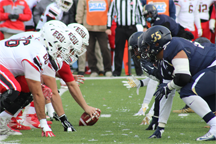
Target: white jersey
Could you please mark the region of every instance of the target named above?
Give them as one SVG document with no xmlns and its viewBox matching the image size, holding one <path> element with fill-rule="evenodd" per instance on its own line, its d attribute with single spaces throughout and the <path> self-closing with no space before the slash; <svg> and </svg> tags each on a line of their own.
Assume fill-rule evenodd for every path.
<svg viewBox="0 0 216 144">
<path fill-rule="evenodd" d="M 33 40 L 25 39 L 6 39 L 1 41 L 0 42 L 0 64 L 1 64 L 7 68 L 14 76 L 15 77 L 21 75 L 26 75 L 25 63 L 32 68 L 36 74 L 35 75 L 39 75 L 38 74 L 38 71 L 40 74 L 41 70 L 42 70 L 48 66 L 49 58 L 48 54 L 45 48 L 38 40 L 32 39 Z M 31 79 L 36 80 L 40 81 L 40 75 L 39 78 L 33 78 Z M 35 74 L 31 74 L 32 75 L 33 75 Z"/>
<path fill-rule="evenodd" d="M 46 9 L 41 17 L 37 25 L 36 29 L 41 29 L 43 25 L 47 22 L 47 16 L 48 16 L 54 19 L 55 20 L 61 20 L 63 15 L 63 12 L 56 3 L 57 2 L 54 2 L 50 4 L 46 7 Z"/>
<path fill-rule="evenodd" d="M 200 0 L 199 6 L 200 18 L 200 19 L 205 20 L 209 20 L 210 16 L 209 14 L 210 6 L 212 5 L 213 1 L 214 0 Z"/>
<path fill-rule="evenodd" d="M 201 28 L 201 24 L 197 21 L 200 21 L 198 7 L 199 9 L 199 0 L 175 0 L 176 10 L 176 22 L 178 23 L 185 28 L 187 28 L 191 31 L 195 31 L 194 23 L 195 25 L 196 23 L 197 28 Z"/>
<path fill-rule="evenodd" d="M 27 39 L 25 38 L 30 39 L 39 39 L 40 35 L 40 32 L 28 31 L 30 32 L 25 32 L 19 33 L 10 37 L 9 39 Z M 48 68 L 47 66 L 44 70 L 43 68 L 42 74 L 47 75 L 52 77 L 56 77 L 55 76 L 56 71 L 55 70 L 50 63 L 49 61 Z M 59 68 L 57 69 L 61 69 L 61 68 L 63 64 L 63 62 L 61 58 L 57 58 L 56 62 L 55 60 L 56 66 Z"/>
</svg>

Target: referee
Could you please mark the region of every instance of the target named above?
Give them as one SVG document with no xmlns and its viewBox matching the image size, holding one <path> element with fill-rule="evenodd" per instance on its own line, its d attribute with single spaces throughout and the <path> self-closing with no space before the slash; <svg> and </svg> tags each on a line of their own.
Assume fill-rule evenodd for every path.
<svg viewBox="0 0 216 144">
<path fill-rule="evenodd" d="M 116 32 L 115 37 L 115 55 L 114 59 L 115 69 L 113 72 L 113 76 L 119 76 L 121 75 L 123 56 L 126 39 L 127 41 L 131 35 L 135 32 L 137 32 L 136 24 L 140 21 L 144 27 L 145 23 L 143 16 L 142 18 L 142 8 L 140 0 L 113 0 L 110 6 L 108 13 L 107 28 L 106 33 L 111 36 L 111 30 L 110 30 L 112 22 L 112 20 L 116 15 L 116 19 L 117 27 L 115 31 Z M 142 70 L 140 66 L 140 63 L 134 58 L 135 69 L 137 75 L 142 75 Z"/>
</svg>

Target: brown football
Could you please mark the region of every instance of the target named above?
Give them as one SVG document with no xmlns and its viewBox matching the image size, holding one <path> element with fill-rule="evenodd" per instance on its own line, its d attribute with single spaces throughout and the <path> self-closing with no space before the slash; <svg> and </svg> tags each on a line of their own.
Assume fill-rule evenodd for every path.
<svg viewBox="0 0 216 144">
<path fill-rule="evenodd" d="M 101 109 L 96 109 L 96 113 L 94 114 L 93 118 L 89 117 L 91 116 L 85 112 L 81 115 L 79 122 L 79 126 L 91 126 L 95 124 L 98 120 L 100 116 L 101 111 L 99 110 Z"/>
</svg>

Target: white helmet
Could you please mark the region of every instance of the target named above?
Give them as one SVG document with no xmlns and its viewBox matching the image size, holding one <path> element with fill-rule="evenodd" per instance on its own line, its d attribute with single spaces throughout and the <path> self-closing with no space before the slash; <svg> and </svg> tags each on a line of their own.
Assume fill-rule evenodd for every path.
<svg viewBox="0 0 216 144">
<path fill-rule="evenodd" d="M 82 38 L 83 40 L 83 44 L 87 46 L 89 45 L 89 33 L 87 29 L 82 25 L 77 23 L 72 23 L 68 25 L 68 28 L 75 30 Z"/>
<path fill-rule="evenodd" d="M 47 22 L 43 25 L 43 26 L 40 31 L 43 31 L 43 29 L 46 29 L 50 27 L 51 26 L 58 27 L 63 29 L 67 27 L 64 23 L 58 20 L 51 20 Z"/>
<path fill-rule="evenodd" d="M 68 54 L 69 52 L 69 48 L 71 45 L 70 39 L 69 38 L 66 34 L 64 30 L 64 29 L 58 27 L 52 26 L 48 27 L 47 28 L 40 31 L 41 35 L 40 40 L 46 48 L 49 54 L 53 59 L 57 59 L 58 57 L 63 58 L 64 61 L 64 56 Z"/>
<path fill-rule="evenodd" d="M 57 5 L 59 6 L 62 11 L 67 12 L 68 12 L 70 8 L 71 8 L 73 4 L 73 0 L 56 0 Z"/>
<path fill-rule="evenodd" d="M 70 51 L 64 60 L 69 64 L 73 64 L 78 58 L 81 55 L 87 50 L 85 49 L 84 51 L 82 48 L 82 39 L 80 35 L 76 32 L 73 30 L 66 28 L 65 31 L 69 38 L 71 43 Z"/>
</svg>

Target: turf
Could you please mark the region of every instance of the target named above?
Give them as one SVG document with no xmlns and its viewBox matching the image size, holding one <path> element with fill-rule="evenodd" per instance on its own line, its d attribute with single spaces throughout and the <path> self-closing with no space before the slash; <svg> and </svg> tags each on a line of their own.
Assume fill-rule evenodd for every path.
<svg viewBox="0 0 216 144">
<path fill-rule="evenodd" d="M 136 95 L 136 89 L 126 89 L 121 82 L 124 79 L 111 79 L 109 80 L 86 80 L 84 84 L 80 86 L 83 95 L 87 103 L 91 106 L 96 107 L 101 109 L 101 114 L 111 115 L 111 117 L 101 117 L 94 126 L 78 126 L 79 118 L 84 111 L 82 110 L 67 91 L 62 95 L 62 101 L 66 115 L 77 131 L 78 132 L 71 133 L 63 132 L 63 128 L 60 122 L 57 121 L 53 121 L 52 128 L 53 132 L 57 137 L 49 138 L 41 137 L 41 129 L 34 129 L 27 131 L 21 131 L 23 135 L 21 136 L 10 136 L 5 140 L 0 143 L 9 143 L 36 144 L 40 143 L 49 144 L 67 144 L 72 143 L 76 144 L 99 143 L 124 143 L 130 144 L 134 143 L 157 144 L 205 144 L 203 143 L 212 144 L 216 141 L 200 142 L 195 141 L 196 138 L 205 134 L 208 130 L 207 128 L 203 128 L 206 124 L 199 116 L 194 113 L 192 113 L 185 117 L 181 117 L 176 114 L 171 112 L 169 120 L 164 133 L 161 139 L 147 139 L 155 131 L 150 131 L 144 130 L 148 127 L 145 125 L 139 125 L 144 117 L 143 116 L 135 117 L 132 115 L 140 109 L 145 93 L 146 87 L 140 88 L 140 94 Z M 175 95 L 172 110 L 181 108 L 185 105 L 179 97 L 177 93 Z"/>
</svg>

